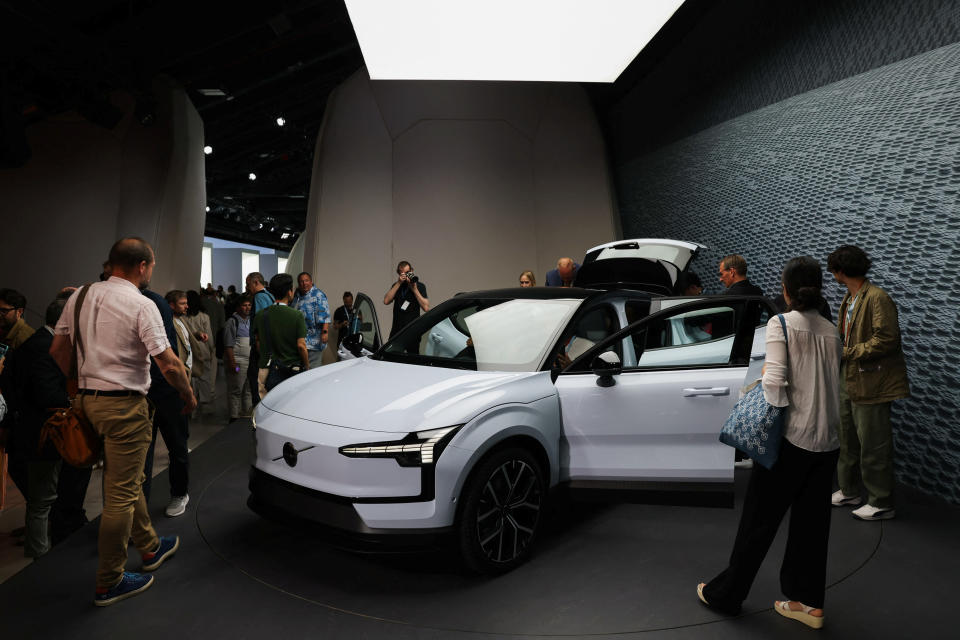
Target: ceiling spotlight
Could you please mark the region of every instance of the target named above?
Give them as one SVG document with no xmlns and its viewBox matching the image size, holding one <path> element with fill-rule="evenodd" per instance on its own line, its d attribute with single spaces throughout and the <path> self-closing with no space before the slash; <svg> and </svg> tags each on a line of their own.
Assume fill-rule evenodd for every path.
<svg viewBox="0 0 960 640">
<path fill-rule="evenodd" d="M 263 223 L 258 223 L 258 227 L 256 228 L 261 229 L 263 228 Z"/>
<path fill-rule="evenodd" d="M 276 226 L 271 226 L 269 230 L 272 233 L 276 231 Z"/>
<path fill-rule="evenodd" d="M 206 206 L 205 208 L 206 212 L 210 212 L 211 209 L 210 206 Z"/>
<path fill-rule="evenodd" d="M 252 181 L 255 181 L 257 178 L 256 174 L 251 172 L 248 176 L 248 179 Z"/>
<path fill-rule="evenodd" d="M 208 146 L 204 146 L 203 151 L 205 155 L 209 155 L 213 153 L 213 149 L 212 146 L 206 145 Z"/>
<path fill-rule="evenodd" d="M 283 127 L 286 123 L 285 119 L 281 116 L 281 117 L 276 118 L 276 123 L 279 127 Z"/>
<path fill-rule="evenodd" d="M 287 232 L 285 232 L 281 234 L 281 240 L 285 240 L 291 237 L 291 234 Z"/>
</svg>

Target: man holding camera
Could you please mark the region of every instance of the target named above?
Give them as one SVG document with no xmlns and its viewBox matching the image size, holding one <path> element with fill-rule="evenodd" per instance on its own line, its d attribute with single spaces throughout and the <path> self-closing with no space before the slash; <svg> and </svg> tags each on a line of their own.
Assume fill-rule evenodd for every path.
<svg viewBox="0 0 960 640">
<path fill-rule="evenodd" d="M 429 304 L 426 287 L 415 274 L 412 265 L 407 261 L 400 261 L 397 267 L 398 278 L 385 295 L 384 300 L 385 305 L 393 304 L 393 321 L 389 338 L 393 337 L 408 324 L 419 316 L 421 312 L 429 310 Z"/>
</svg>

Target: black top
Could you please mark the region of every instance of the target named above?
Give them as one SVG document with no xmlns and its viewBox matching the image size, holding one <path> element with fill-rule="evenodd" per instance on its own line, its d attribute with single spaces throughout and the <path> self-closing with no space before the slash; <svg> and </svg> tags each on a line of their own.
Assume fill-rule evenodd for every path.
<svg viewBox="0 0 960 640">
<path fill-rule="evenodd" d="M 391 338 L 409 323 L 419 317 L 421 312 L 421 308 L 413 291 L 410 289 L 409 284 L 403 284 L 399 288 L 393 302 L 393 322 L 390 334 Z M 417 282 L 416 285 L 419 290 L 422 297 L 427 298 L 427 290 L 425 286 L 422 282 Z M 407 303 L 404 309 L 405 302 Z"/>
<path fill-rule="evenodd" d="M 733 284 L 725 290 L 725 294 L 730 295 L 764 295 L 763 290 L 759 287 L 753 284 L 748 280 L 743 280 Z"/>
<path fill-rule="evenodd" d="M 159 310 L 167 337 L 173 351 L 179 357 L 177 345 L 177 335 L 174 327 L 172 310 L 164 297 L 148 289 L 143 289 L 142 294 L 152 300 Z M 151 358 L 151 366 L 150 371 L 151 385 L 147 395 L 151 399 L 176 394 L 176 389 L 167 382 L 153 358 Z"/>
<path fill-rule="evenodd" d="M 348 312 L 344 304 L 334 310 L 333 321 L 335 326 L 338 326 L 342 322 L 347 322 L 346 326 L 338 329 L 338 338 L 337 345 L 341 344 L 343 340 L 348 334 L 350 328 L 349 325 L 355 312 L 353 308 Z"/>
<path fill-rule="evenodd" d="M 50 409 L 70 406 L 66 388 L 66 379 L 59 367 L 48 353 L 54 337 L 47 329 L 42 327 L 37 331 L 14 352 L 12 362 L 8 363 L 11 374 L 12 388 L 7 387 L 8 399 L 13 400 L 19 416 L 12 437 L 14 447 L 29 460 L 39 459 L 54 460 L 60 458 L 49 441 L 42 450 L 38 450 L 39 436 L 43 424 L 50 415 Z"/>
</svg>

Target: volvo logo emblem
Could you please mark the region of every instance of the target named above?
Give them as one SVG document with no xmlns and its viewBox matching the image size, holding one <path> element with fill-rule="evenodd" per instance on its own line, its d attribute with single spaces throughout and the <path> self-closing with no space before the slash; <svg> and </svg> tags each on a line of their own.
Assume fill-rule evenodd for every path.
<svg viewBox="0 0 960 640">
<path fill-rule="evenodd" d="M 282 458 L 290 467 L 295 467 L 298 461 L 298 453 L 314 448 L 314 445 L 308 446 L 298 450 L 291 442 L 285 442 L 282 449 L 283 455 L 272 460 L 277 461 Z"/>
</svg>

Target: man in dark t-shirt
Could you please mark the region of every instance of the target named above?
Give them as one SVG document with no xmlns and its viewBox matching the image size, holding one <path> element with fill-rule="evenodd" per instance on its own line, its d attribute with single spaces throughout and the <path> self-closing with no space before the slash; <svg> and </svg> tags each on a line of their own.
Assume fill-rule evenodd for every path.
<svg viewBox="0 0 960 640">
<path fill-rule="evenodd" d="M 348 291 L 342 295 L 343 304 L 334 311 L 333 321 L 334 327 L 338 330 L 337 345 L 339 346 L 348 335 L 355 313 L 354 306 L 354 298 L 352 293 Z"/>
<path fill-rule="evenodd" d="M 751 283 L 747 277 L 747 264 L 743 256 L 733 254 L 723 257 L 718 266 L 718 277 L 726 289 L 725 293 L 731 295 L 764 295 L 761 288 Z"/>
<path fill-rule="evenodd" d="M 419 317 L 421 311 L 429 311 L 429 304 L 426 287 L 414 273 L 412 265 L 406 261 L 401 261 L 397 267 L 398 278 L 385 295 L 384 300 L 385 305 L 393 304 L 393 322 L 389 338 L 391 338 L 412 321 Z"/>
</svg>

